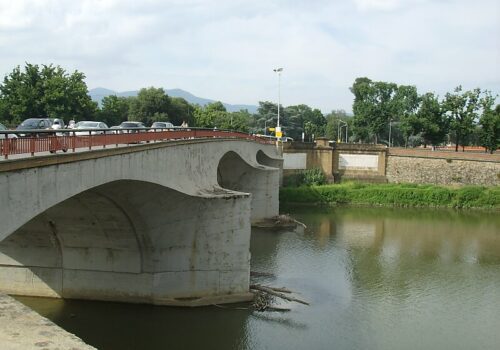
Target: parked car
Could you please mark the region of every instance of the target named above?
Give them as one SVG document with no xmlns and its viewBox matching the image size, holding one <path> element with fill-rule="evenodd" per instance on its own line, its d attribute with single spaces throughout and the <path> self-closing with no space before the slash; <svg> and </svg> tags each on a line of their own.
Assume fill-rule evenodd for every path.
<svg viewBox="0 0 500 350">
<path fill-rule="evenodd" d="M 31 118 L 24 120 L 15 130 L 22 131 L 41 130 L 46 129 L 50 129 L 52 124 L 51 120 L 48 118 Z M 27 133 L 25 134 L 17 134 L 20 136 L 49 136 L 45 133 Z"/>
<path fill-rule="evenodd" d="M 9 150 L 14 149 L 16 149 L 17 140 L 18 136 L 15 134 L 0 134 L 0 140 L 4 139 L 8 139 L 6 141 L 2 142 L 0 142 L 0 154 L 3 154 L 3 147 L 8 147 Z M 0 123 L 0 131 L 7 131 L 10 129 L 7 129 L 4 125 Z"/>
<path fill-rule="evenodd" d="M 7 138 L 16 138 L 19 137 L 15 134 L 0 134 L 0 139 Z M 9 131 L 9 129 L 4 126 L 4 125 L 0 123 L 0 131 Z"/>
<path fill-rule="evenodd" d="M 76 130 L 75 135 L 89 135 L 104 134 L 106 130 L 98 130 L 101 129 L 109 129 L 109 128 L 104 122 L 92 121 L 81 121 L 77 123 L 76 122 L 74 129 L 74 130 L 83 129 L 98 129 L 94 131 L 77 131 Z"/>
<path fill-rule="evenodd" d="M 171 123 L 169 122 L 154 122 L 151 126 L 151 130 L 149 131 L 158 131 L 152 129 L 172 129 L 176 127 Z"/>
</svg>

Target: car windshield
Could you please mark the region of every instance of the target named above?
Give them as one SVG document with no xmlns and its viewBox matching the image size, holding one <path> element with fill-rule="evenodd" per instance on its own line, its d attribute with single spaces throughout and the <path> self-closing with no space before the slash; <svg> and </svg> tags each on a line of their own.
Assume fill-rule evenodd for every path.
<svg viewBox="0 0 500 350">
<path fill-rule="evenodd" d="M 24 121 L 20 124 L 20 126 L 27 127 L 37 127 L 39 124 L 39 119 L 36 119 L 32 118 Z"/>
<path fill-rule="evenodd" d="M 139 123 L 127 122 L 123 122 L 122 124 L 121 122 L 121 127 L 126 128 L 135 128 L 144 127 Z"/>
<path fill-rule="evenodd" d="M 99 128 L 99 122 L 95 122 L 83 121 L 85 122 L 80 122 L 76 124 L 76 128 L 80 129 L 93 128 Z"/>
<path fill-rule="evenodd" d="M 0 124 L 0 130 L 7 130 L 7 128 L 2 124 Z"/>
</svg>

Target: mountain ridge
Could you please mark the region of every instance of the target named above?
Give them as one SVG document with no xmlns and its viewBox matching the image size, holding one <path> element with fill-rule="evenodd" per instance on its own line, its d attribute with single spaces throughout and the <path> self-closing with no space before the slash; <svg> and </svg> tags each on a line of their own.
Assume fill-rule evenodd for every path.
<svg viewBox="0 0 500 350">
<path fill-rule="evenodd" d="M 89 94 L 93 101 L 97 102 L 100 105 L 103 98 L 111 95 L 115 95 L 119 97 L 126 97 L 137 96 L 139 91 L 137 90 L 119 92 L 109 89 L 101 87 L 97 87 L 89 90 Z M 189 92 L 178 88 L 172 89 L 164 89 L 166 94 L 171 97 L 176 97 L 183 98 L 187 101 L 192 104 L 197 104 L 204 106 L 210 103 L 217 102 L 217 100 L 208 99 L 196 96 Z M 225 103 L 221 101 L 225 107 L 228 112 L 235 112 L 244 109 L 248 110 L 249 113 L 256 113 L 258 106 L 254 105 L 240 104 L 233 104 Z"/>
</svg>

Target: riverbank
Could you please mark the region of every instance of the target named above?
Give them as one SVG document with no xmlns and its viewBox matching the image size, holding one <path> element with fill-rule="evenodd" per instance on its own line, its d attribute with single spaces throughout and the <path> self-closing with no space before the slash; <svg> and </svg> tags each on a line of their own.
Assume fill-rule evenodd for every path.
<svg viewBox="0 0 500 350">
<path fill-rule="evenodd" d="M 95 348 L 86 344 L 78 337 L 64 330 L 51 321 L 25 306 L 11 297 L 4 294 L 0 294 L 0 348 L 3 350 L 17 350 L 40 349 L 54 350 L 59 349 L 91 350 Z"/>
<path fill-rule="evenodd" d="M 403 184 L 376 184 L 347 183 L 339 184 L 293 187 L 285 187 L 280 189 L 280 203 L 292 203 L 338 205 L 362 205 L 394 207 L 412 207 L 453 208 L 500 210 L 500 186 L 484 187 L 480 186 L 450 187 L 431 185 Z"/>
</svg>

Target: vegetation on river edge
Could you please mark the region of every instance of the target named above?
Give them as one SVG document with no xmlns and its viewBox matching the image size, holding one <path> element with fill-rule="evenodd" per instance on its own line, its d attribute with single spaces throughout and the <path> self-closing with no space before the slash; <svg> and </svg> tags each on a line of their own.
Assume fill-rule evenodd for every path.
<svg viewBox="0 0 500 350">
<path fill-rule="evenodd" d="M 341 184 L 321 185 L 294 187 L 285 187 L 280 190 L 280 202 L 287 203 L 301 203 L 335 205 L 365 205 L 407 207 L 428 207 L 463 208 L 500 209 L 500 187 L 465 186 L 456 188 L 433 185 L 403 184 L 378 184 L 345 183 Z"/>
</svg>

